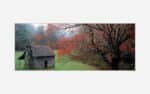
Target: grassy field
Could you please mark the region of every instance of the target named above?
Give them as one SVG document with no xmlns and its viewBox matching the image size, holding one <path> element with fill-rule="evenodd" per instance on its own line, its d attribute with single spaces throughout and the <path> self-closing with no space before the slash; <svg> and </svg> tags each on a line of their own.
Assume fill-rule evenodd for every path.
<svg viewBox="0 0 150 94">
<path fill-rule="evenodd" d="M 55 66 L 54 70 L 96 70 L 96 68 L 92 66 L 81 63 L 82 62 L 74 61 L 70 60 L 68 55 L 66 55 L 62 57 L 58 57 L 56 53 L 55 58 Z M 15 69 L 18 70 L 24 70 L 24 60 L 18 60 L 18 57 L 22 55 L 24 53 L 22 52 L 16 51 L 15 54 Z"/>
<path fill-rule="evenodd" d="M 16 51 L 15 54 L 15 69 L 18 70 L 24 70 L 24 60 L 18 60 L 18 56 L 19 57 L 24 53 L 20 51 Z"/>
</svg>

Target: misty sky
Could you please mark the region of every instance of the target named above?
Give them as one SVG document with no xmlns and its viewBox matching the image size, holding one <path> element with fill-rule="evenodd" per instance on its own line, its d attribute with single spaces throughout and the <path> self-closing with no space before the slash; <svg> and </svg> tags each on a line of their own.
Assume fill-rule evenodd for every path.
<svg viewBox="0 0 150 94">
<path fill-rule="evenodd" d="M 75 25 L 73 24 L 65 24 L 53 23 L 55 24 L 51 24 L 53 25 L 59 28 L 61 28 L 57 31 L 58 33 L 57 32 L 58 37 L 64 36 L 65 37 L 72 37 L 73 35 L 79 33 L 77 32 L 72 32 L 74 31 L 78 31 L 79 29 L 79 27 L 76 27 L 72 29 L 62 29 L 65 27 L 69 25 Z M 39 24 L 35 23 L 33 24 L 31 24 L 34 28 L 36 32 L 38 29 L 38 27 L 42 26 L 44 29 L 45 32 L 48 28 L 48 24 L 42 23 Z"/>
</svg>

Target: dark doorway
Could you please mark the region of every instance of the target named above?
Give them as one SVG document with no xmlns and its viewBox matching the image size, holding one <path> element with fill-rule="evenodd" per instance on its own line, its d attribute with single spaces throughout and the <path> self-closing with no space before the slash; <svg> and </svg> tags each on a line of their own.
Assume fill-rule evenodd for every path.
<svg viewBox="0 0 150 94">
<path fill-rule="evenodd" d="M 47 68 L 48 66 L 48 61 L 46 59 L 44 63 L 44 68 Z"/>
</svg>

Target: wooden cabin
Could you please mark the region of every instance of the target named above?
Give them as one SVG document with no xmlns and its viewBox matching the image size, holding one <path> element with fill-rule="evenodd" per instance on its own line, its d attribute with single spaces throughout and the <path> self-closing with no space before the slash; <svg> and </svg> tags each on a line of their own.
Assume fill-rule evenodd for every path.
<svg viewBox="0 0 150 94">
<path fill-rule="evenodd" d="M 45 69 L 54 67 L 55 57 L 54 52 L 50 47 L 46 46 L 36 45 L 35 46 L 31 45 L 33 46 L 28 46 L 26 47 L 24 52 L 22 56 L 18 58 L 20 59 L 24 59 L 25 63 L 25 68 L 32 69 Z"/>
</svg>

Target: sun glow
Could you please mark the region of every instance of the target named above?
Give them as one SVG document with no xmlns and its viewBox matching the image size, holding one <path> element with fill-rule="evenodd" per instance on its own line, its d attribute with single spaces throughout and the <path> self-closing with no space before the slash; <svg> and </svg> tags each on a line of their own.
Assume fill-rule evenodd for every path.
<svg viewBox="0 0 150 94">
<path fill-rule="evenodd" d="M 32 24 L 34 27 L 36 29 L 41 26 L 45 27 L 44 28 L 45 31 L 47 28 L 47 24 Z"/>
<path fill-rule="evenodd" d="M 40 24 L 39 24 L 31 24 L 36 28 L 40 26 Z"/>
</svg>

